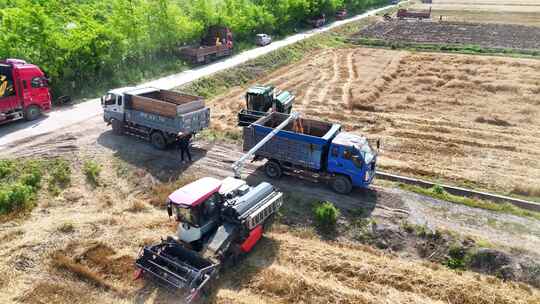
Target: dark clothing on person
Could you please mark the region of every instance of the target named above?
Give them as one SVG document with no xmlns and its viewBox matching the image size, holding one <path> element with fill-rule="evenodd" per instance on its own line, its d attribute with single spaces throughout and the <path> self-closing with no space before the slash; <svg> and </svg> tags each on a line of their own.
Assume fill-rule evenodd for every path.
<svg viewBox="0 0 540 304">
<path fill-rule="evenodd" d="M 178 143 L 178 147 L 180 151 L 181 155 L 181 161 L 184 161 L 184 155 L 186 154 L 190 163 L 192 160 L 192 158 L 190 152 L 190 141 L 192 136 L 193 135 L 189 134 L 179 138 Z"/>
</svg>

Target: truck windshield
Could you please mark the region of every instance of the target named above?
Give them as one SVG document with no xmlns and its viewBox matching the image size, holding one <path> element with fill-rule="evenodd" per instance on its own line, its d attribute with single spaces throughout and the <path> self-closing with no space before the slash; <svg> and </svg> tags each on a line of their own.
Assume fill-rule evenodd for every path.
<svg viewBox="0 0 540 304">
<path fill-rule="evenodd" d="M 107 105 L 114 105 L 116 102 L 116 96 L 113 94 L 107 94 L 104 99 L 104 104 Z"/>
<path fill-rule="evenodd" d="M 360 153 L 366 164 L 369 164 L 373 159 L 375 155 L 373 151 L 367 142 L 366 143 L 360 146 L 356 146 L 355 144 L 355 147 Z"/>
</svg>

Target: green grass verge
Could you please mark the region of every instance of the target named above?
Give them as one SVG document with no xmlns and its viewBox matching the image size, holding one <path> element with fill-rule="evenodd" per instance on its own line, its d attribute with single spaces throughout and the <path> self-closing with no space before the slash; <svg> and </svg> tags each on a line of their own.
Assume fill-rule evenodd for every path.
<svg viewBox="0 0 540 304">
<path fill-rule="evenodd" d="M 458 204 L 465 205 L 470 207 L 483 209 L 498 212 L 506 213 L 518 216 L 532 218 L 540 220 L 540 213 L 523 209 L 508 203 L 500 204 L 502 203 L 496 203 L 489 201 L 465 197 L 454 195 L 447 192 L 440 186 L 436 185 L 431 188 L 424 188 L 413 185 L 399 184 L 399 187 L 405 190 L 417 193 L 439 199 Z"/>
<path fill-rule="evenodd" d="M 426 43 L 400 42 L 391 42 L 380 39 L 366 38 L 355 38 L 351 40 L 351 42 L 358 45 L 373 47 L 394 49 L 397 50 L 422 51 L 440 52 L 465 54 L 488 55 L 492 55 L 512 57 L 540 58 L 540 50 L 527 50 L 504 48 L 490 48 L 472 44 L 448 44 Z"/>
</svg>

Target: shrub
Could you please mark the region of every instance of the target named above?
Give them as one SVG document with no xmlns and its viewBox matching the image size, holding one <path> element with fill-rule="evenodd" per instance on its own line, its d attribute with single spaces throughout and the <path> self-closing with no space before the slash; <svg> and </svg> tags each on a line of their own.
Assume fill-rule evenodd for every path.
<svg viewBox="0 0 540 304">
<path fill-rule="evenodd" d="M 12 161 L 6 160 L 0 160 L 0 179 L 2 179 L 10 175 L 11 175 L 14 170 L 14 167 Z"/>
<path fill-rule="evenodd" d="M 445 191 L 443 187 L 439 185 L 434 185 L 432 189 L 433 193 L 437 194 L 438 195 L 444 195 L 445 193 Z"/>
<path fill-rule="evenodd" d="M 318 225 L 322 227 L 331 227 L 335 225 L 340 214 L 338 209 L 334 205 L 333 203 L 329 202 L 323 202 L 316 205 L 313 209 L 315 219 Z"/>
<path fill-rule="evenodd" d="M 55 195 L 59 194 L 61 188 L 64 188 L 70 185 L 71 181 L 71 169 L 68 162 L 61 159 L 56 159 L 51 165 L 50 177 L 48 183 L 48 190 Z"/>
<path fill-rule="evenodd" d="M 98 185 L 99 183 L 98 179 L 101 171 L 101 166 L 94 161 L 90 160 L 84 163 L 84 168 L 83 166 L 84 173 L 88 181 L 94 185 Z"/>
<path fill-rule="evenodd" d="M 21 209 L 25 207 L 28 202 L 34 197 L 34 192 L 32 187 L 19 182 L 4 187 L 0 189 L 0 213 L 5 213 L 10 212 L 17 209 Z"/>
</svg>

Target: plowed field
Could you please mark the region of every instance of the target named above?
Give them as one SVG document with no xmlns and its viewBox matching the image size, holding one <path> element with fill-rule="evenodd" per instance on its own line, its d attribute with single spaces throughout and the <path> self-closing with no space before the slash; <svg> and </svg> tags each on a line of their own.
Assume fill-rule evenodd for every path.
<svg viewBox="0 0 540 304">
<path fill-rule="evenodd" d="M 293 91 L 297 96 L 295 110 L 307 116 L 342 123 L 347 130 L 374 138 L 381 138 L 384 142 L 380 158 L 380 168 L 407 175 L 424 176 L 494 189 L 498 191 L 509 191 L 519 184 L 535 185 L 540 178 L 540 115 L 540 62 L 533 60 L 425 53 L 358 48 L 321 51 L 295 65 L 286 67 L 255 81 L 259 83 L 271 83 L 282 89 Z M 244 105 L 243 96 L 246 88 L 238 87 L 210 101 L 213 112 L 214 128 L 228 130 L 236 128 L 236 114 Z"/>
<path fill-rule="evenodd" d="M 434 0 L 432 5 L 428 4 L 422 4 L 419 2 L 412 5 L 412 9 L 428 9 L 431 5 L 433 18 L 438 18 L 443 15 L 443 20 L 449 21 L 470 22 L 495 23 L 518 24 L 536 26 L 540 26 L 540 2 L 533 0 L 478 0 L 474 1 L 458 0 Z"/>
</svg>

